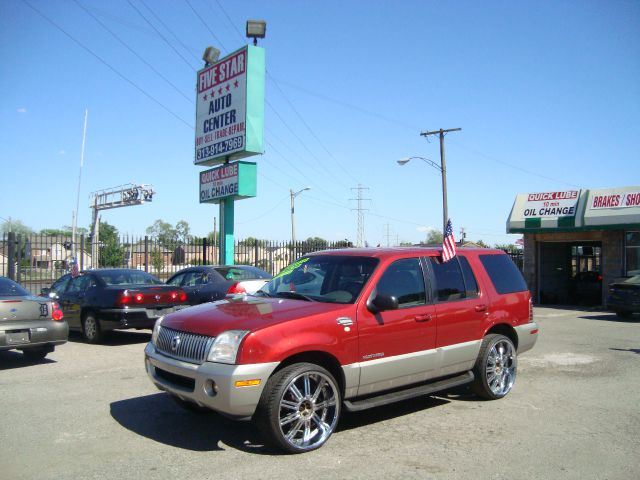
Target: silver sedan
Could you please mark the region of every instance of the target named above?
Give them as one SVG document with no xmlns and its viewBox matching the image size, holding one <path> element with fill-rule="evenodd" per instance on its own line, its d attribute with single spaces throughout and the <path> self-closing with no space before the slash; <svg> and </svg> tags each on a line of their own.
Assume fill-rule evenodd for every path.
<svg viewBox="0 0 640 480">
<path fill-rule="evenodd" d="M 54 351 L 55 346 L 65 343 L 68 338 L 68 327 L 67 322 L 63 320 L 63 314 L 58 304 L 50 299 L 34 296 L 17 283 L 5 277 L 0 277 L 0 351 L 14 349 L 21 350 L 26 357 L 31 360 L 43 360 L 49 352 Z"/>
</svg>

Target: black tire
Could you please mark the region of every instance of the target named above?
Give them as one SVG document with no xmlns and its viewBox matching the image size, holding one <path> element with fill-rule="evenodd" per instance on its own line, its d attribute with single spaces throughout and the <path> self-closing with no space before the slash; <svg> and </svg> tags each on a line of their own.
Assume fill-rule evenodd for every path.
<svg viewBox="0 0 640 480">
<path fill-rule="evenodd" d="M 501 398 L 508 394 L 511 390 L 515 381 L 517 369 L 517 358 L 516 349 L 512 341 L 507 336 L 496 334 L 489 334 L 483 340 L 480 351 L 473 370 L 475 377 L 472 387 L 474 393 L 484 399 L 493 400 Z"/>
<path fill-rule="evenodd" d="M 102 329 L 99 321 L 93 313 L 88 313 L 83 316 L 82 321 L 82 330 L 83 338 L 89 343 L 95 344 L 100 343 L 103 337 Z"/>
<path fill-rule="evenodd" d="M 617 311 L 615 312 L 618 318 L 624 319 L 628 319 L 632 318 L 632 312 L 626 311 Z"/>
<path fill-rule="evenodd" d="M 327 441 L 337 426 L 341 407 L 341 396 L 338 384 L 332 374 L 322 367 L 311 363 L 298 363 L 289 366 L 275 373 L 268 381 L 265 387 L 254 418 L 267 443 L 276 448 L 289 453 L 302 453 L 319 448 Z"/>
<path fill-rule="evenodd" d="M 30 361 L 42 361 L 47 355 L 49 353 L 53 351 L 53 347 L 48 348 L 46 347 L 38 347 L 34 348 L 24 349 L 22 352 L 25 357 Z"/>
<path fill-rule="evenodd" d="M 202 407 L 195 403 L 194 402 L 186 401 L 176 396 L 171 395 L 172 399 L 182 408 L 190 412 L 201 414 L 209 413 L 213 413 L 213 410 L 209 409 L 205 407 Z"/>
</svg>

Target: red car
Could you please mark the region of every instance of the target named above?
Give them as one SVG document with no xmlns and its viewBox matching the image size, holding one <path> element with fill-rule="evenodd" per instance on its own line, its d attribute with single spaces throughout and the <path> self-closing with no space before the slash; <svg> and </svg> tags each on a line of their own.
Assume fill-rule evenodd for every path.
<svg viewBox="0 0 640 480">
<path fill-rule="evenodd" d="M 517 355 L 533 347 L 539 329 L 533 321 L 530 294 L 519 270 L 503 251 L 484 249 L 461 249 L 452 260 L 442 263 L 441 250 L 426 248 L 399 248 L 395 249 L 354 249 L 321 252 L 303 257 L 276 276 L 254 296 L 239 296 L 179 311 L 158 320 L 145 351 L 146 370 L 155 386 L 170 393 L 180 404 L 188 408 L 208 408 L 238 419 L 254 419 L 269 443 L 290 453 L 310 451 L 323 445 L 335 429 L 342 409 L 354 411 L 387 404 L 468 383 L 479 396 L 489 399 L 502 398 L 512 389 L 516 377 Z"/>
</svg>

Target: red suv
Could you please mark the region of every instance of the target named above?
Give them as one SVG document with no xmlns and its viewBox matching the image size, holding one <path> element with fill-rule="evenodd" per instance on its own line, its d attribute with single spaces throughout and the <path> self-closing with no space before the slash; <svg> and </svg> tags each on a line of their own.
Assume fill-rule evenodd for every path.
<svg viewBox="0 0 640 480">
<path fill-rule="evenodd" d="M 503 251 L 484 249 L 460 249 L 452 261 L 442 262 L 440 249 L 400 248 L 395 249 L 353 249 L 320 252 L 303 257 L 279 273 L 254 296 L 239 296 L 170 313 L 156 323 L 151 341 L 145 349 L 146 369 L 155 386 L 170 393 L 179 404 L 190 409 L 212 409 L 233 418 L 255 420 L 269 443 L 293 454 L 322 447 L 335 429 L 342 410 L 358 411 L 469 383 L 480 398 L 499 399 L 510 391 L 516 378 L 517 355 L 534 347 L 539 329 L 533 321 L 530 294 L 519 270 Z"/>
</svg>

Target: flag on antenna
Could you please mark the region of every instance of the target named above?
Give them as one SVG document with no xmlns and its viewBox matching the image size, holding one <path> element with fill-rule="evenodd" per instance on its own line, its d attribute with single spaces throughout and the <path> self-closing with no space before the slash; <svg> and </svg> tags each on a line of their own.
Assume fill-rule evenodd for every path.
<svg viewBox="0 0 640 480">
<path fill-rule="evenodd" d="M 450 218 L 446 225 L 443 241 L 443 250 L 442 257 L 444 263 L 452 259 L 456 254 L 456 245 L 453 233 L 452 224 Z"/>
</svg>

